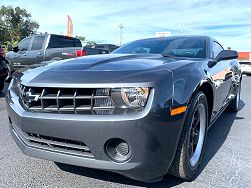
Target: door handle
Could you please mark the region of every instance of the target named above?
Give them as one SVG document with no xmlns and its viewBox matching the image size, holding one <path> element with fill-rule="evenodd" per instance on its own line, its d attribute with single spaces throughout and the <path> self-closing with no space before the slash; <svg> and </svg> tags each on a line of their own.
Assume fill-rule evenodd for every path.
<svg viewBox="0 0 251 188">
<path fill-rule="evenodd" d="M 26 56 L 26 54 L 23 54 L 23 56 Z"/>
<path fill-rule="evenodd" d="M 40 52 L 36 53 L 39 55 L 42 55 L 42 53 Z"/>
</svg>

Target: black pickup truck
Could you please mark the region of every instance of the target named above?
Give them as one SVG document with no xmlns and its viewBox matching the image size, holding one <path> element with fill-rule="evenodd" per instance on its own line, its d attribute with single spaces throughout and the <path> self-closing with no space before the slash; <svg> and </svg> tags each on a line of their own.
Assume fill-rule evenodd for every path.
<svg viewBox="0 0 251 188">
<path fill-rule="evenodd" d="M 37 64 L 44 61 L 50 61 L 66 59 L 86 55 L 83 52 L 82 45 L 80 40 L 76 38 L 66 36 L 51 34 L 42 34 L 30 36 L 26 38 L 19 42 L 17 46 L 13 48 L 13 51 L 7 53 L 6 58 L 10 63 L 10 67 L 12 71 L 34 64 Z"/>
<path fill-rule="evenodd" d="M 84 46 L 84 49 L 90 50 L 90 53 L 88 54 L 88 52 L 87 51 L 87 55 L 91 55 L 95 54 L 93 53 L 100 54 L 105 54 L 110 53 L 117 49 L 118 47 L 119 49 L 119 46 L 112 44 L 95 44 L 93 45 L 88 45 Z M 92 51 L 89 49 L 93 49 L 93 51 Z"/>
</svg>

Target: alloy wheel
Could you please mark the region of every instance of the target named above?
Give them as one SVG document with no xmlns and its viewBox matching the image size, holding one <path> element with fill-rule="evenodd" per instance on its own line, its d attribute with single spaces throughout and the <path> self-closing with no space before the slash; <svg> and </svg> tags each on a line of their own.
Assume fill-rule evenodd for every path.
<svg viewBox="0 0 251 188">
<path fill-rule="evenodd" d="M 189 158 L 190 156 L 189 162 L 192 167 L 196 166 L 200 158 L 203 148 L 204 141 L 206 128 L 206 112 L 205 108 L 203 104 L 198 104 L 198 105 L 193 115 L 192 125 L 190 129 L 189 136 L 189 144 L 188 148 L 189 152 Z"/>
</svg>

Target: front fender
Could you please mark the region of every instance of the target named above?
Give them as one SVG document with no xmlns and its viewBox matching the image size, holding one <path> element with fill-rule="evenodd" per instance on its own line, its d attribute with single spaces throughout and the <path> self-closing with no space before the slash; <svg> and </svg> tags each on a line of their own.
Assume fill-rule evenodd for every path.
<svg viewBox="0 0 251 188">
<path fill-rule="evenodd" d="M 184 106 L 188 105 L 194 93 L 196 93 L 203 84 L 208 83 L 213 87 L 212 82 L 209 75 L 206 70 L 202 69 L 198 69 L 194 68 L 187 68 L 185 72 L 183 68 L 179 69 L 174 72 L 173 75 L 173 101 L 172 105 L 173 107 Z"/>
</svg>

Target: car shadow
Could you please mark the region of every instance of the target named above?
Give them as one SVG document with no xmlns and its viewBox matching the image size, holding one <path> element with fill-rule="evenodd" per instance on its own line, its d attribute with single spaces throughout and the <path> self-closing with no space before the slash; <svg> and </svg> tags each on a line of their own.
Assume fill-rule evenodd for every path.
<svg viewBox="0 0 251 188">
<path fill-rule="evenodd" d="M 202 163 L 200 172 L 197 174 L 200 174 L 209 162 L 211 160 L 221 147 L 225 141 L 230 131 L 234 121 L 243 119 L 245 118 L 237 116 L 237 113 L 233 113 L 231 112 L 225 111 L 219 118 L 212 126 L 209 130 L 208 133 L 207 137 L 207 141 L 205 149 L 205 151 Z M 240 110 L 242 110 L 245 106 L 245 104 L 241 99 L 240 104 Z"/>
<path fill-rule="evenodd" d="M 5 95 L 5 93 L 1 91 L 0 92 L 0 98 L 3 98 Z"/>
<path fill-rule="evenodd" d="M 167 187 L 172 187 L 180 184 L 185 181 L 183 181 L 177 178 L 167 175 L 165 177 L 161 182 L 151 183 L 147 183 L 141 182 L 127 178 L 119 174 L 112 172 L 105 171 L 101 170 L 93 169 L 82 167 L 65 164 L 59 163 L 55 163 L 57 167 L 64 171 L 82 176 L 93 178 L 109 182 L 120 183 L 118 184 L 128 185 L 139 186 L 152 188 Z"/>
<path fill-rule="evenodd" d="M 92 169 L 64 164 L 56 163 L 56 164 L 61 170 L 65 171 L 79 175 L 93 178 L 106 181 L 118 183 L 126 185 L 130 185 L 146 187 L 152 188 L 171 187 L 181 184 L 186 181 L 174 177 L 167 174 L 161 182 L 151 183 L 152 184 L 137 181 L 129 179 L 121 175 L 112 172 L 108 172 L 100 170 Z M 236 117 L 237 113 L 224 112 L 219 118 L 212 126 L 208 132 L 206 147 L 201 166 L 201 169 L 193 180 L 195 180 L 198 176 L 203 170 L 209 162 L 215 155 L 221 147 L 225 141 L 228 135 L 233 124 L 234 120 L 239 120 L 244 118 L 240 117 Z M 240 105 L 242 109 L 246 105 L 241 99 Z"/>
</svg>

